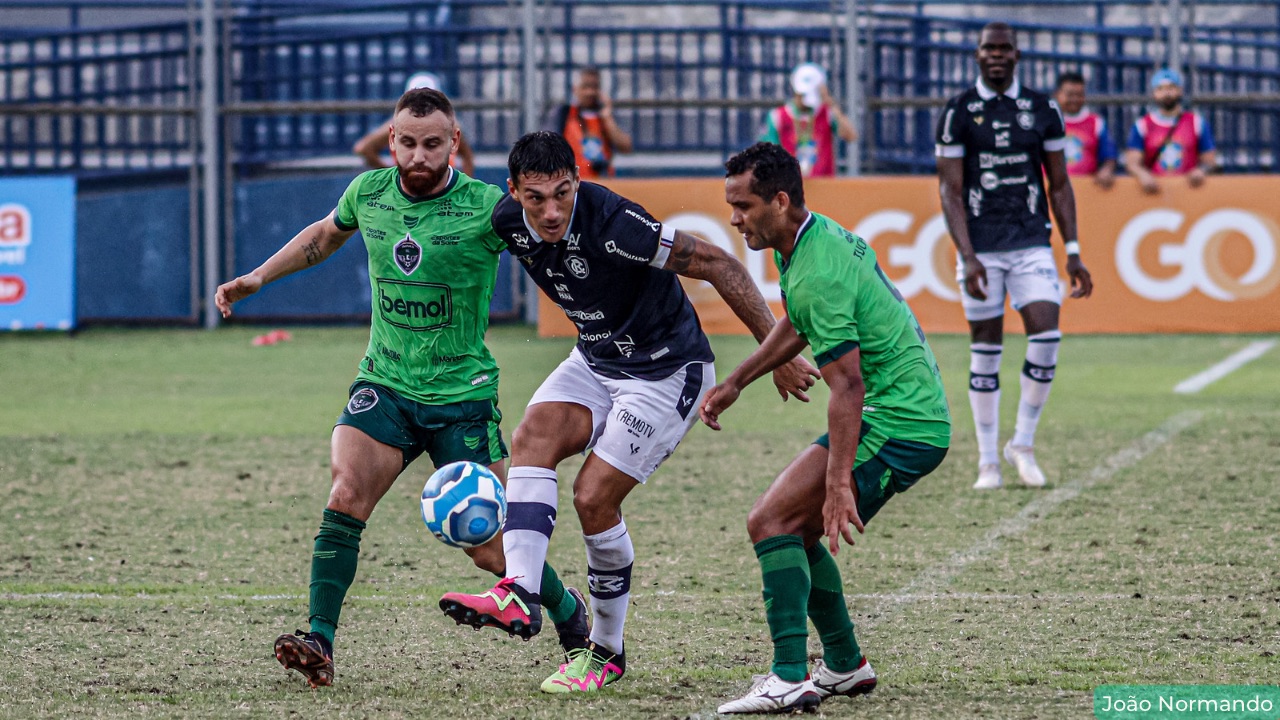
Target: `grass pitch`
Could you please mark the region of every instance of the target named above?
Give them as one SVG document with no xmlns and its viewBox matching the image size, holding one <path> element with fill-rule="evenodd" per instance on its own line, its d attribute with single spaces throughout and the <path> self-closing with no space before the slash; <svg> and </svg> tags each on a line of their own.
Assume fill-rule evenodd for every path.
<svg viewBox="0 0 1280 720">
<path fill-rule="evenodd" d="M 373 514 L 338 637 L 336 686 L 316 693 L 280 669 L 270 650 L 276 634 L 305 626 L 310 547 L 328 491 L 328 435 L 367 339 L 366 329 L 295 329 L 290 344 L 253 348 L 253 329 L 212 331 L 94 331 L 76 336 L 0 336 L 0 384 L 9 389 L 0 410 L 0 618 L 6 661 L 0 664 L 0 717 L 325 717 L 594 718 L 708 717 L 722 700 L 740 695 L 771 658 L 757 566 L 743 525 L 748 507 L 777 471 L 825 427 L 825 393 L 819 388 L 812 404 L 780 403 L 766 379 L 724 416 L 721 434 L 699 425 L 655 477 L 626 505 L 637 553 L 625 680 L 596 697 L 548 697 L 536 687 L 559 659 L 553 636 L 525 643 L 451 624 L 435 607 L 441 592 L 492 584 L 463 555 L 434 541 L 419 521 L 416 498 L 430 467 L 415 463 Z M 952 452 L 940 470 L 888 504 L 857 544 L 838 555 L 861 644 L 882 678 L 872 697 L 828 701 L 826 717 L 929 718 L 1091 718 L 1093 688 L 1099 684 L 1280 683 L 1280 503 L 1275 481 L 1280 455 L 1280 353 L 1277 349 L 1193 396 L 1174 395 L 1172 386 L 1247 344 L 1241 337 L 1067 337 L 1037 445 L 1051 488 L 971 492 L 977 455 L 966 398 L 967 342 L 956 336 L 930 338 L 943 366 L 956 423 Z M 524 327 L 493 329 L 509 434 L 536 385 L 568 353 L 568 342 L 537 339 Z M 550 555 L 568 584 L 585 584 L 585 563 L 568 489 L 576 463 L 562 466 L 561 522 Z M 1006 346 L 1002 442 L 1012 430 L 1023 341 L 1012 337 Z M 721 377 L 750 351 L 746 338 L 716 338 Z"/>
</svg>

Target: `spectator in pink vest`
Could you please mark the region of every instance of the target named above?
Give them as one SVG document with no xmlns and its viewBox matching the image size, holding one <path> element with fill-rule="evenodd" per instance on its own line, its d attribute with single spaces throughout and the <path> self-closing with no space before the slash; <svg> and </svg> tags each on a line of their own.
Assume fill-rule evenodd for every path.
<svg viewBox="0 0 1280 720">
<path fill-rule="evenodd" d="M 1072 176 L 1091 176 L 1098 185 L 1105 189 L 1111 187 L 1114 182 L 1118 152 L 1116 146 L 1109 133 L 1103 118 L 1085 107 L 1085 79 L 1080 73 L 1068 72 L 1059 76 L 1056 86 L 1055 97 L 1063 113 L 1067 141 L 1064 149 L 1068 173 Z"/>
<path fill-rule="evenodd" d="M 816 64 L 804 63 L 794 69 L 791 76 L 793 98 L 785 104 L 770 111 L 760 141 L 779 144 L 798 159 L 803 178 L 835 176 L 836 171 L 836 137 L 846 142 L 854 142 L 858 136 L 852 124 L 828 94 L 826 72 Z"/>
<path fill-rule="evenodd" d="M 1162 69 L 1152 76 L 1151 87 L 1156 107 L 1135 122 L 1128 139 L 1124 160 L 1126 168 L 1139 182 L 1144 191 L 1153 194 L 1159 192 L 1160 186 L 1156 176 L 1172 176 L 1185 175 L 1191 187 L 1200 187 L 1204 182 L 1207 174 L 1219 168 L 1211 129 L 1207 121 L 1198 113 L 1182 109 L 1182 77 L 1176 70 Z"/>
</svg>

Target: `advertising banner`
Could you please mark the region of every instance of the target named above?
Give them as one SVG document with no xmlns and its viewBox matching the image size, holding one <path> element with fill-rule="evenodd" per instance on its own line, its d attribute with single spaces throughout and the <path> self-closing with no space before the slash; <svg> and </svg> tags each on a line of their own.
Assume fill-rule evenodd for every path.
<svg viewBox="0 0 1280 720">
<path fill-rule="evenodd" d="M 0 330 L 67 330 L 74 327 L 75 229 L 75 178 L 0 178 Z"/>
<path fill-rule="evenodd" d="M 1074 180 L 1082 258 L 1094 278 L 1095 292 L 1089 300 L 1064 299 L 1060 325 L 1067 332 L 1087 333 L 1280 332 L 1280 203 L 1280 176 L 1214 176 L 1202 188 L 1192 189 L 1183 178 L 1165 178 L 1160 194 L 1144 195 L 1131 178 L 1120 178 L 1111 190 L 1103 190 L 1087 179 Z M 806 206 L 839 222 L 871 243 L 886 274 L 894 281 L 927 332 L 967 332 L 956 282 L 955 252 L 941 211 L 936 177 L 915 176 L 812 180 L 805 184 Z M 779 316 L 781 312 L 777 270 L 770 255 L 749 251 L 731 225 L 721 179 L 611 181 L 608 186 L 643 206 L 658 219 L 721 246 L 741 259 Z M 747 332 L 706 282 L 684 280 L 708 334 Z M 539 308 L 539 333 L 549 336 L 571 336 L 577 331 L 554 304 L 543 297 Z M 1063 245 L 1055 230 L 1054 249 L 1066 293 Z M 1021 321 L 1011 309 L 1006 311 L 1006 330 L 1021 333 Z"/>
</svg>

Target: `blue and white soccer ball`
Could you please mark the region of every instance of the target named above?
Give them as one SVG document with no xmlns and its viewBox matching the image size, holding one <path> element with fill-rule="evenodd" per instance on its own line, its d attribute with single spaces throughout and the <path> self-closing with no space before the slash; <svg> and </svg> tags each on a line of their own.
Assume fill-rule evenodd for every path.
<svg viewBox="0 0 1280 720">
<path fill-rule="evenodd" d="M 483 545 L 498 534 L 506 520 L 507 506 L 504 489 L 496 475 L 483 465 L 468 461 L 459 461 L 441 467 L 426 481 L 421 498 L 422 517 L 429 531 L 439 540 L 450 546 L 466 548 Z"/>
</svg>

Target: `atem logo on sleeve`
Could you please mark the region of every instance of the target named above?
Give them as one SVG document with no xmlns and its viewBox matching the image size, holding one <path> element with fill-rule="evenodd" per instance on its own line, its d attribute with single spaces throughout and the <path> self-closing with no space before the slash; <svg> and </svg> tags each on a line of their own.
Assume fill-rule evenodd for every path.
<svg viewBox="0 0 1280 720">
<path fill-rule="evenodd" d="M 378 295 L 376 299 L 382 318 L 393 326 L 415 331 L 431 330 L 452 325 L 452 300 L 450 287 L 442 284 L 403 281 L 379 278 L 377 282 Z"/>
</svg>

